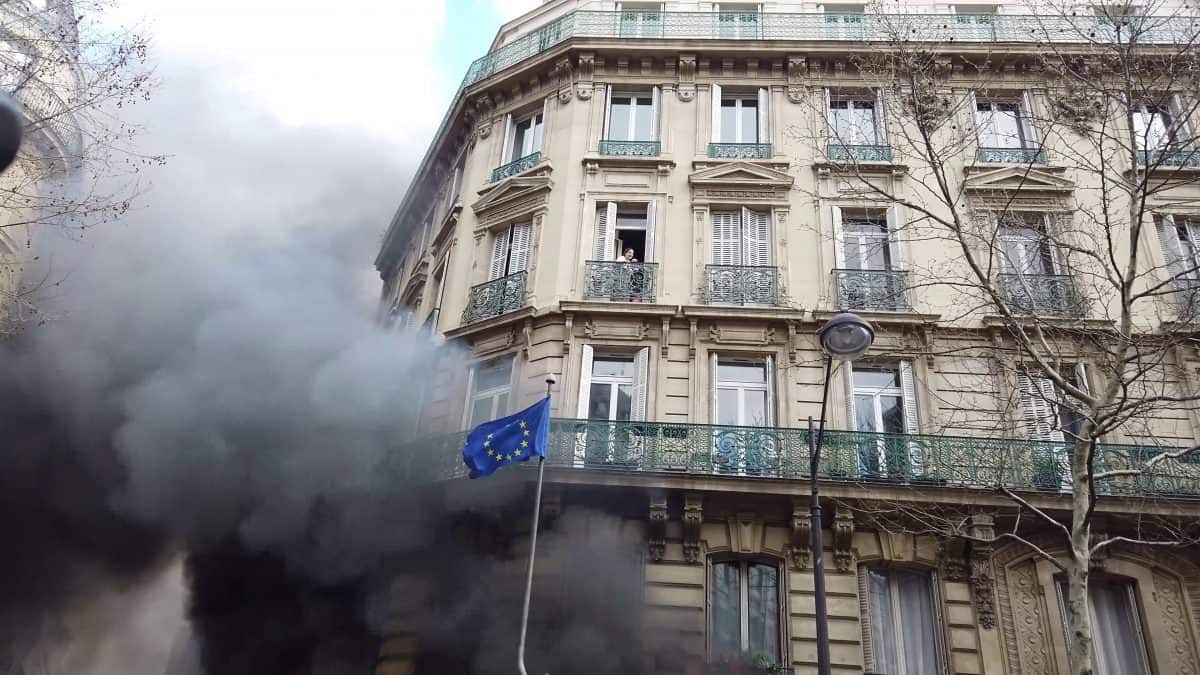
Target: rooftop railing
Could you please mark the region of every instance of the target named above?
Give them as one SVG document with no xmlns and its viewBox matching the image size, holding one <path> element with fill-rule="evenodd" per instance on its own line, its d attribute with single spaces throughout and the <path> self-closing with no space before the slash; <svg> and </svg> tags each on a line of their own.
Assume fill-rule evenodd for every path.
<svg viewBox="0 0 1200 675">
<path fill-rule="evenodd" d="M 748 427 L 669 423 L 552 419 L 546 463 L 552 466 L 693 476 L 720 476 L 779 479 L 806 479 L 809 474 L 808 431 L 800 428 Z M 818 475 L 824 479 L 861 483 L 994 490 L 1069 492 L 1070 444 L 997 438 L 825 431 Z M 1200 455 L 1161 461 L 1146 473 L 1097 480 L 1097 492 L 1102 495 L 1200 497 Z M 433 480 L 465 476 L 460 454 L 466 432 L 413 441 L 397 448 L 390 456 L 390 468 L 402 477 Z M 1148 459 L 1177 448 L 1110 444 L 1099 444 L 1095 454 L 1096 472 L 1144 467 Z"/>
</svg>

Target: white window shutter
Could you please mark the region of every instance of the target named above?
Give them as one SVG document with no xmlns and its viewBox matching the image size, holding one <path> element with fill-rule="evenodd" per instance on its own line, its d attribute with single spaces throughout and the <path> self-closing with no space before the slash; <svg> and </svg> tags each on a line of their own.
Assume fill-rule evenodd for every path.
<svg viewBox="0 0 1200 675">
<path fill-rule="evenodd" d="M 660 140 L 661 126 L 660 120 L 661 112 L 661 87 L 655 86 L 652 90 L 651 126 L 650 135 L 650 140 L 655 141 Z"/>
<path fill-rule="evenodd" d="M 758 89 L 757 129 L 758 143 L 763 144 L 771 143 L 769 132 L 770 127 L 769 102 L 769 90 L 764 87 Z"/>
<path fill-rule="evenodd" d="M 606 226 L 605 239 L 606 255 L 600 260 L 615 260 L 621 257 L 621 252 L 615 249 L 618 204 L 615 202 L 607 202 L 605 206 L 606 210 Z"/>
<path fill-rule="evenodd" d="M 1035 147 L 1038 145 L 1038 140 L 1036 128 L 1034 121 L 1034 112 L 1032 97 L 1028 91 L 1024 91 L 1022 94 L 1020 123 L 1022 124 L 1028 143 Z"/>
<path fill-rule="evenodd" d="M 970 124 L 975 128 L 977 140 L 980 145 L 986 147 L 984 144 L 984 127 L 983 122 L 980 118 L 980 114 L 976 97 L 974 90 L 968 92 L 967 99 L 967 104 L 969 107 L 969 118 Z"/>
<path fill-rule="evenodd" d="M 507 228 L 494 234 L 492 254 L 489 268 L 488 279 L 493 280 L 503 277 L 506 273 L 506 264 L 508 260 L 509 240 L 511 229 Z"/>
<path fill-rule="evenodd" d="M 595 235 L 595 240 L 593 244 L 592 259 L 598 261 L 608 261 L 614 259 L 614 247 L 616 220 L 616 202 L 600 202 L 597 208 Z"/>
<path fill-rule="evenodd" d="M 581 349 L 580 381 L 578 398 L 577 415 L 578 419 L 587 419 L 589 414 L 591 377 L 592 373 L 594 351 L 592 346 L 584 344 Z"/>
<path fill-rule="evenodd" d="M 1190 120 L 1188 114 L 1188 110 L 1185 106 L 1182 98 L 1179 93 L 1173 93 L 1171 97 L 1172 116 L 1176 121 L 1176 140 L 1190 144 L 1192 134 Z"/>
<path fill-rule="evenodd" d="M 883 146 L 889 145 L 888 139 L 885 109 L 885 102 L 884 89 L 881 87 L 876 89 L 875 94 L 876 103 L 875 108 L 876 140 L 876 144 Z"/>
<path fill-rule="evenodd" d="M 610 135 L 612 112 L 611 102 L 612 96 L 612 85 L 605 85 L 604 112 L 603 139 L 607 140 L 611 139 Z"/>
<path fill-rule="evenodd" d="M 901 270 L 905 268 L 905 249 L 900 231 L 898 205 L 894 204 L 886 210 L 888 244 L 892 270 Z"/>
<path fill-rule="evenodd" d="M 903 398 L 905 433 L 911 435 L 920 434 L 913 363 L 907 360 L 900 361 L 900 375 Z"/>
<path fill-rule="evenodd" d="M 656 200 L 650 200 L 647 204 L 646 230 L 644 251 L 643 256 L 643 262 L 653 262 L 656 260 L 655 255 L 655 236 L 656 214 Z"/>
<path fill-rule="evenodd" d="M 772 258 L 771 254 L 770 227 L 771 218 L 769 213 L 755 211 L 744 207 L 742 211 L 743 231 L 742 243 L 743 245 L 742 264 L 753 266 L 770 266 Z"/>
<path fill-rule="evenodd" d="M 557 99 L 553 97 L 547 97 L 543 103 L 543 109 L 541 117 L 541 123 L 537 125 L 534 131 L 534 145 L 529 154 L 542 151 L 545 146 L 546 134 L 551 116 L 551 103 Z"/>
<path fill-rule="evenodd" d="M 718 143 L 722 142 L 721 131 L 721 102 L 722 90 L 721 86 L 714 83 L 710 86 L 712 106 L 711 107 L 711 122 L 712 126 L 711 135 L 711 139 L 713 143 Z"/>
<path fill-rule="evenodd" d="M 461 426 L 464 429 L 468 429 L 471 422 L 470 418 L 472 407 L 472 399 L 474 392 L 474 385 L 476 370 L 478 366 L 468 368 L 467 374 L 467 384 Z"/>
<path fill-rule="evenodd" d="M 851 361 L 844 361 L 842 367 L 845 374 L 844 381 L 844 385 L 846 400 L 847 429 L 852 431 L 857 430 L 857 421 L 855 405 L 853 368 Z"/>
<path fill-rule="evenodd" d="M 512 155 L 512 147 L 514 132 L 514 121 L 512 113 L 505 115 L 505 129 L 503 139 L 501 164 L 506 164 L 516 159 Z"/>
<path fill-rule="evenodd" d="M 1059 251 L 1054 233 L 1061 231 L 1069 231 L 1069 223 L 1062 223 L 1063 227 L 1056 227 L 1055 216 L 1048 213 L 1044 217 L 1044 222 L 1042 234 L 1044 238 L 1046 248 L 1049 253 L 1051 264 L 1051 272 L 1054 274 L 1063 274 L 1064 270 L 1060 260 Z M 1057 218 L 1069 218 L 1070 216 L 1066 214 L 1061 214 Z"/>
<path fill-rule="evenodd" d="M 724 212 L 712 212 L 710 216 L 712 224 L 711 261 L 713 265 L 736 265 L 741 264 L 740 255 L 741 248 L 740 225 L 739 221 L 740 211 L 726 211 Z"/>
<path fill-rule="evenodd" d="M 1156 219 L 1157 231 L 1160 244 L 1169 273 L 1174 278 L 1178 278 L 1187 272 L 1189 266 L 1186 260 L 1184 245 L 1180 240 L 1173 216 L 1169 215 L 1162 215 Z"/>
<path fill-rule="evenodd" d="M 832 97 L 830 88 L 826 87 L 824 90 L 825 101 L 826 105 L 827 127 L 828 140 L 832 142 L 836 141 L 840 142 L 836 129 L 834 118 L 834 114 L 832 106 Z"/>
<path fill-rule="evenodd" d="M 1086 365 L 1082 362 L 1077 362 L 1074 367 L 1075 384 L 1085 393 L 1090 392 L 1090 386 L 1088 380 Z"/>
<path fill-rule="evenodd" d="M 645 347 L 638 350 L 635 357 L 634 370 L 633 403 L 630 418 L 634 421 L 645 421 L 647 417 L 647 394 L 649 375 L 649 348 Z"/>
<path fill-rule="evenodd" d="M 710 392 L 710 424 L 716 424 L 719 419 L 718 398 L 718 355 L 714 352 L 710 352 L 710 366 L 709 370 Z"/>
<path fill-rule="evenodd" d="M 767 400 L 766 409 L 766 426 L 775 426 L 775 375 L 774 358 L 769 355 L 765 357 L 766 387 Z"/>
<path fill-rule="evenodd" d="M 1018 371 L 1017 376 L 1020 400 L 1027 436 L 1030 440 L 1041 441 L 1062 442 L 1064 438 L 1061 429 L 1056 429 L 1054 403 L 1057 399 L 1053 382 L 1046 378 Z"/>
<path fill-rule="evenodd" d="M 832 206 L 832 217 L 835 260 L 835 267 L 840 269 L 845 267 L 845 256 L 842 217 L 842 208 L 839 206 Z"/>
<path fill-rule="evenodd" d="M 531 224 L 526 223 L 512 225 L 512 231 L 511 252 L 509 266 L 509 274 L 515 273 L 527 270 L 529 257 L 531 238 Z"/>
</svg>

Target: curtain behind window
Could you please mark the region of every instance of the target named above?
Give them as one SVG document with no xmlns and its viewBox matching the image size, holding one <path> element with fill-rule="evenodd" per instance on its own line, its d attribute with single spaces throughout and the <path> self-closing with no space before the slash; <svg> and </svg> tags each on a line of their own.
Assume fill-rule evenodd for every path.
<svg viewBox="0 0 1200 675">
<path fill-rule="evenodd" d="M 1097 662 L 1097 675 L 1147 675 L 1140 648 L 1136 643 L 1139 633 L 1135 611 L 1126 585 L 1108 584 L 1094 584 L 1089 587 L 1089 592 L 1094 635 L 1093 648 Z"/>
<path fill-rule="evenodd" d="M 751 563 L 748 569 L 748 604 L 749 652 L 754 655 L 765 655 L 775 659 L 779 657 L 779 594 L 778 569 L 771 565 Z"/>
<path fill-rule="evenodd" d="M 890 581 L 886 571 L 868 570 L 868 590 L 870 623 L 875 660 L 874 667 L 875 672 L 890 674 L 899 672 L 899 665 L 896 660 L 897 652 L 896 638 L 894 627 Z"/>
<path fill-rule="evenodd" d="M 928 575 L 902 572 L 897 575 L 901 613 L 900 622 L 904 646 L 905 671 L 908 675 L 933 674 L 940 672 L 936 654 L 936 632 L 938 628 L 935 622 L 931 579 Z"/>
<path fill-rule="evenodd" d="M 714 657 L 733 656 L 740 654 L 741 631 L 740 626 L 740 565 L 736 562 L 713 563 L 712 570 L 712 653 Z"/>
</svg>

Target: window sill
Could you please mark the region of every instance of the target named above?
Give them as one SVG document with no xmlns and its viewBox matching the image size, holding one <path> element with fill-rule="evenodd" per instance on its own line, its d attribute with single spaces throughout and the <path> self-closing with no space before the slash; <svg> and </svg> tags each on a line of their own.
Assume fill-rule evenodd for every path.
<svg viewBox="0 0 1200 675">
<path fill-rule="evenodd" d="M 582 164 L 587 168 L 604 166 L 627 167 L 656 168 L 659 172 L 665 174 L 675 168 L 676 162 L 667 154 L 655 156 L 639 156 L 603 155 L 593 152 L 585 154 L 582 159 Z"/>
</svg>

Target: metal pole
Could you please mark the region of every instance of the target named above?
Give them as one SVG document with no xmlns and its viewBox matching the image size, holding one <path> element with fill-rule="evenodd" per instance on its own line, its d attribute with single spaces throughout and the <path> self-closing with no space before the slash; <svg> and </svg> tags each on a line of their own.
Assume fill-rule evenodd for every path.
<svg viewBox="0 0 1200 675">
<path fill-rule="evenodd" d="M 537 539 L 539 526 L 540 510 L 544 473 L 544 456 L 539 457 L 538 474 L 535 492 L 535 501 L 532 522 L 530 550 L 523 604 L 518 649 L 518 666 L 520 675 L 527 675 L 525 663 L 525 650 L 530 607 Z M 547 379 L 547 396 L 549 398 L 554 379 Z"/>
<path fill-rule="evenodd" d="M 818 675 L 831 675 L 830 644 L 828 630 L 828 621 L 823 552 L 821 507 L 819 499 L 818 480 L 819 461 L 822 438 L 818 438 L 812 416 L 808 416 L 808 436 L 810 455 L 810 516 L 814 587 L 814 605 L 816 617 Z M 829 384 L 832 367 L 832 360 L 827 358 L 821 410 L 820 436 L 823 436 Z"/>
</svg>

